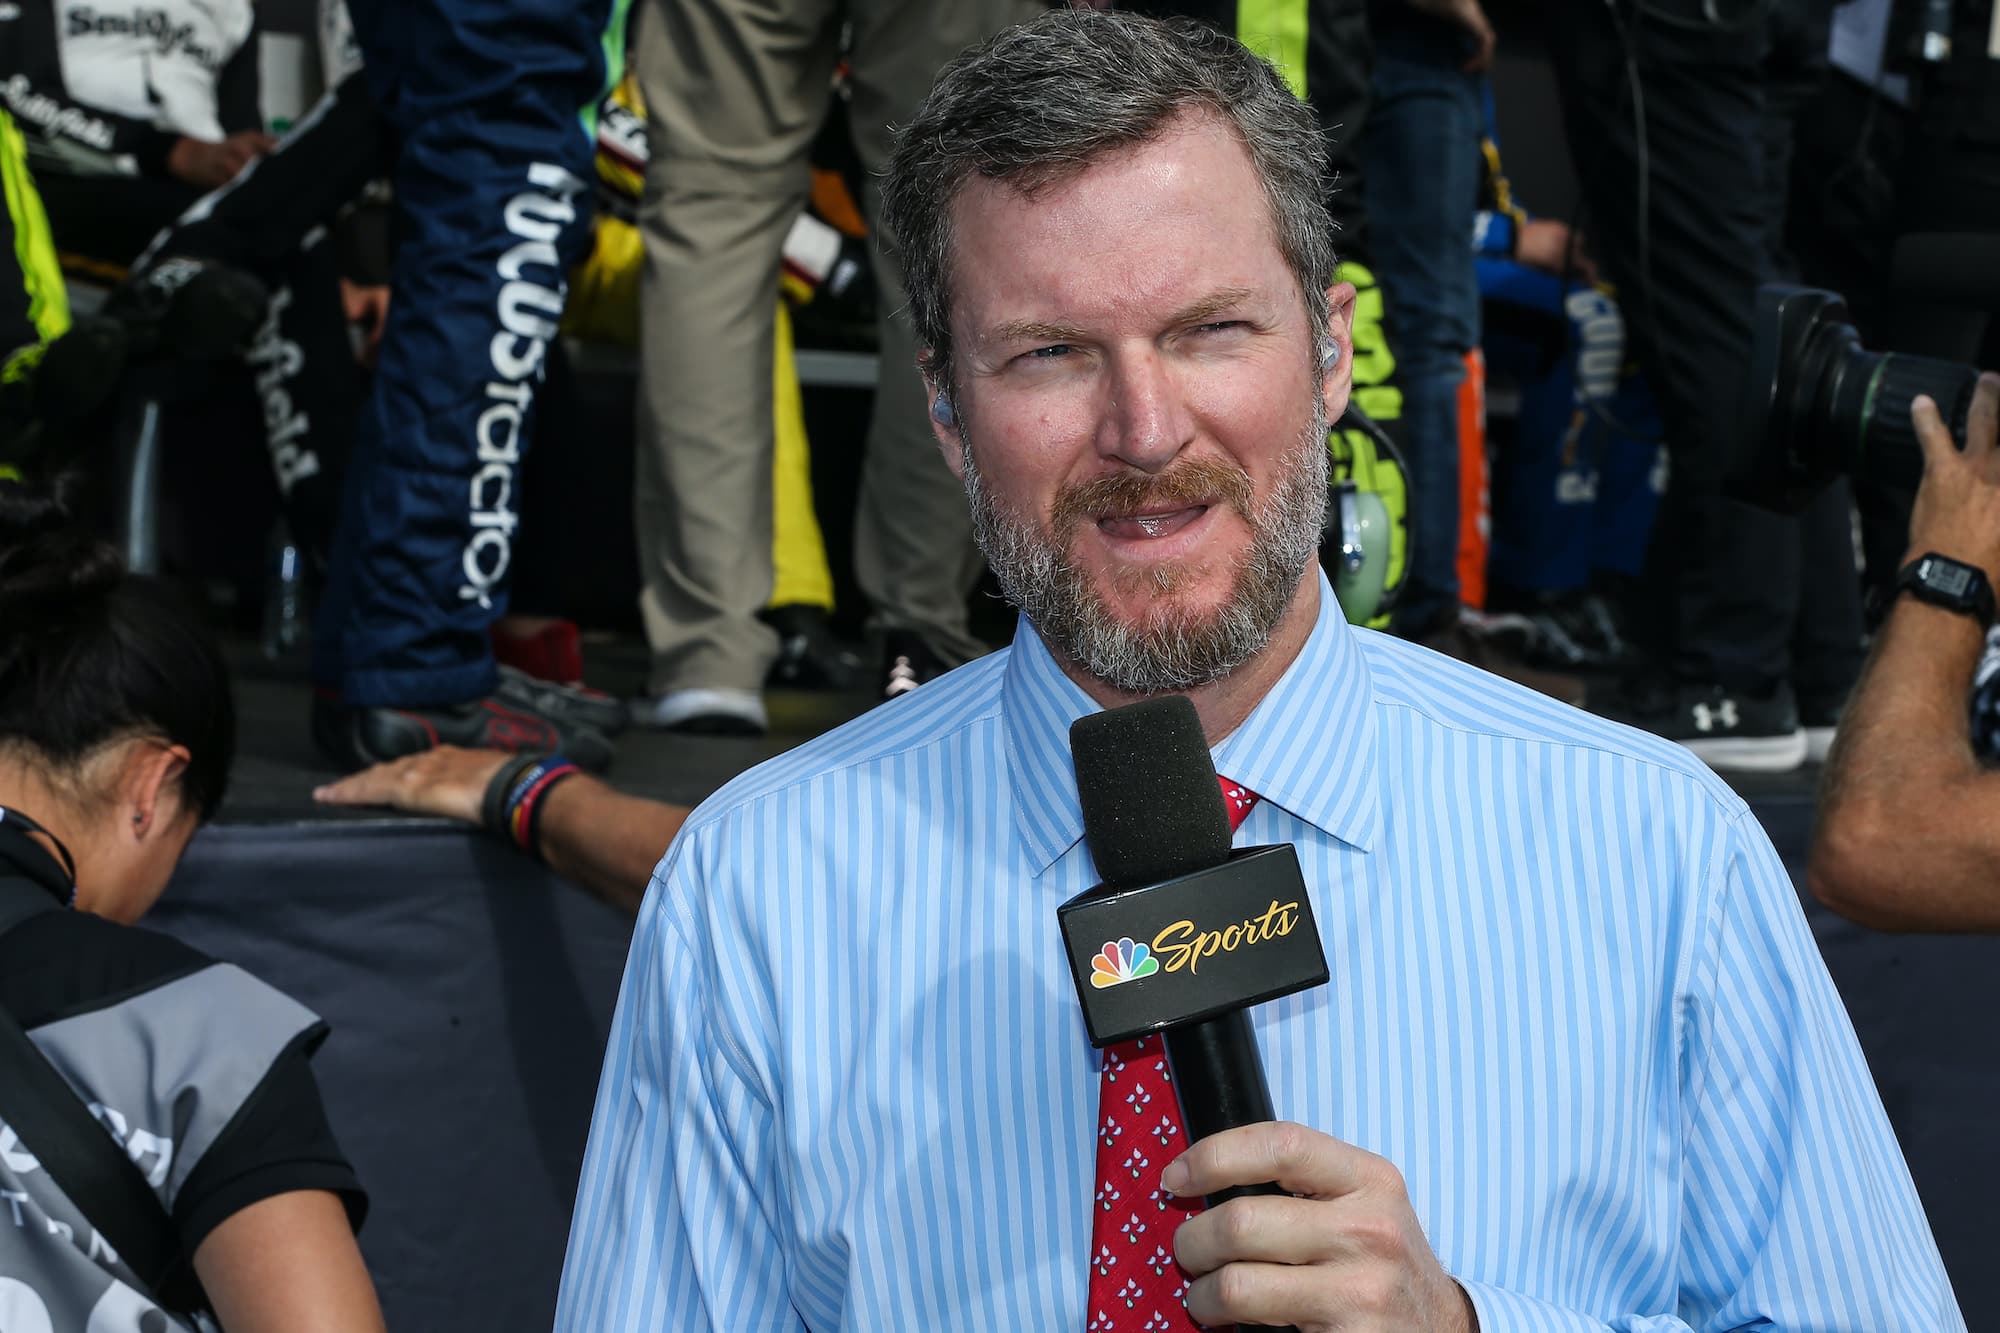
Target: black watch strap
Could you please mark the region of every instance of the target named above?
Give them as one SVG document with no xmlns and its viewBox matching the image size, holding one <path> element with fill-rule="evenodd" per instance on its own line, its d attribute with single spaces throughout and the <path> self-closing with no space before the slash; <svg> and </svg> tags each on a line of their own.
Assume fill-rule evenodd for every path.
<svg viewBox="0 0 2000 1333">
<path fill-rule="evenodd" d="M 1928 552 L 1909 562 L 1898 574 L 1897 587 L 1927 603 L 1974 617 L 1984 627 L 1991 627 L 1995 617 L 1995 594 L 1985 572 L 1977 566 L 1958 561 L 1936 552 Z"/>
</svg>

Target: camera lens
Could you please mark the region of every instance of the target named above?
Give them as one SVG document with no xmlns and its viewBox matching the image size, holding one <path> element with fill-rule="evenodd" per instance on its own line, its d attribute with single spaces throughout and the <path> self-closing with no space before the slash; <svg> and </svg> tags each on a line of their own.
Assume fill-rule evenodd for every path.
<svg viewBox="0 0 2000 1333">
<path fill-rule="evenodd" d="M 1848 475 L 1865 484 L 1913 489 L 1921 478 L 1924 461 L 1910 416 L 1911 401 L 1920 394 L 1932 397 L 1960 449 L 1978 373 L 1969 365 L 1909 355 L 1874 353 L 1863 348 L 1840 296 L 1823 290 L 1772 285 L 1760 291 L 1743 435 L 1732 470 L 1732 488 L 1743 498 L 1774 509 L 1794 512 L 1836 476 Z"/>
<path fill-rule="evenodd" d="M 1968 414 L 1978 375 L 1972 367 L 1927 358 L 1897 354 L 1874 355 L 1856 350 L 1855 358 L 1873 363 L 1868 369 L 1856 458 L 1856 474 L 1871 483 L 1915 488 L 1923 472 L 1922 452 L 1910 414 L 1911 402 L 1920 394 L 1932 397 L 1958 448 L 1964 448 Z"/>
<path fill-rule="evenodd" d="M 1932 396 L 1959 447 L 1963 448 L 1967 414 L 1978 375 L 1971 367 L 1916 356 L 1871 353 L 1862 349 L 1852 326 L 1822 322 L 1815 327 L 1806 358 L 1822 367 L 1816 383 L 1802 386 L 1798 418 L 1777 425 L 1801 435 L 1797 448 L 1812 448 L 1811 436 L 1819 435 L 1829 464 L 1863 482 L 1913 489 L 1922 477 L 1923 458 L 1909 410 L 1915 396 Z"/>
</svg>

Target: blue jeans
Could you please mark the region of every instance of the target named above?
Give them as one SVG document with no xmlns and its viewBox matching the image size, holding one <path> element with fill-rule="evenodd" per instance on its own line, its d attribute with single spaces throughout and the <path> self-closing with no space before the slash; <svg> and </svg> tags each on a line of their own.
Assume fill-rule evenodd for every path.
<svg viewBox="0 0 2000 1333">
<path fill-rule="evenodd" d="M 1456 67 L 1459 56 L 1380 50 L 1372 77 L 1373 100 L 1361 139 L 1372 253 L 1390 316 L 1389 332 L 1402 382 L 1411 496 L 1412 561 L 1397 615 L 1398 624 L 1418 631 L 1458 605 L 1459 447 L 1457 397 L 1464 375 L 1464 356 L 1479 340 L 1479 300 L 1472 241 L 1480 181 L 1483 119 L 1479 80 Z"/>
</svg>

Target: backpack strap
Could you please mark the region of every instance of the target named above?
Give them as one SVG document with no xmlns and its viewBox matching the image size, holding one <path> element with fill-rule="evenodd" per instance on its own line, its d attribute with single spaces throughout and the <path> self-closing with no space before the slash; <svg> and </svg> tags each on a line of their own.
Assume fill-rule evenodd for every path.
<svg viewBox="0 0 2000 1333">
<path fill-rule="evenodd" d="M 0 1117 L 154 1298 L 184 1266 L 180 1235 L 143 1173 L 4 1006 L 0 1006 Z M 27 879 L 0 873 L 0 936 L 44 911 L 65 911 L 42 886 Z"/>
</svg>

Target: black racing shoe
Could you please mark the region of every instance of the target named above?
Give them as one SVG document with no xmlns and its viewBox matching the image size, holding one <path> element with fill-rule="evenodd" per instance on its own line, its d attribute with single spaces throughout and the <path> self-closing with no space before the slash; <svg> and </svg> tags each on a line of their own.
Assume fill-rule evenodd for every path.
<svg viewBox="0 0 2000 1333">
<path fill-rule="evenodd" d="M 1523 611 L 1536 631 L 1532 659 L 1566 670 L 1610 671 L 1620 669 L 1630 664 L 1633 655 L 1619 631 L 1608 605 L 1593 594 L 1553 597 L 1537 607 Z"/>
<path fill-rule="evenodd" d="M 1780 773 L 1797 769 L 1807 758 L 1808 742 L 1790 686 L 1781 682 L 1765 697 L 1729 690 L 1719 685 L 1682 684 L 1674 694 L 1671 706 L 1663 712 L 1634 720 L 1663 737 L 1680 743 L 1717 771 Z"/>
<path fill-rule="evenodd" d="M 130 340 L 130 357 L 136 361 L 172 358 L 199 361 L 222 361 L 243 353 L 270 312 L 271 293 L 255 275 L 213 260 L 169 255 L 128 276 L 107 298 L 102 312 L 125 326 Z"/>
<path fill-rule="evenodd" d="M 884 663 L 882 677 L 882 697 L 885 701 L 901 697 L 945 673 L 948 667 L 919 634 L 905 630 L 891 630 L 886 633 L 884 641 Z"/>
<path fill-rule="evenodd" d="M 312 709 L 312 729 L 316 743 L 327 756 L 346 769 L 358 769 L 444 745 L 518 752 L 561 752 L 580 767 L 597 773 L 610 765 L 613 746 L 601 733 L 508 703 L 498 693 L 463 704 L 431 708 L 345 707 L 328 694 L 316 694 Z"/>
<path fill-rule="evenodd" d="M 597 690 L 547 681 L 502 663 L 498 668 L 500 681 L 494 697 L 502 703 L 611 737 L 620 734 L 630 723 L 630 713 L 624 701 Z"/>
<path fill-rule="evenodd" d="M 1560 671 L 1617 671 L 1632 664 L 1633 655 L 1622 635 L 1610 605 L 1601 595 L 1585 591 L 1489 597 L 1488 605 L 1500 613 L 1487 619 L 1518 621 L 1527 629 L 1516 651 L 1532 665 Z"/>
<path fill-rule="evenodd" d="M 1581 706 L 1587 697 L 1583 681 L 1574 675 L 1530 666 L 1512 649 L 1511 642 L 1518 642 L 1514 626 L 1503 623 L 1497 631 L 1489 633 L 1479 615 L 1460 609 L 1445 612 L 1424 631 L 1409 636 L 1417 644 L 1572 705 Z"/>
<path fill-rule="evenodd" d="M 767 676 L 768 687 L 842 692 L 858 688 L 866 678 L 862 660 L 835 637 L 827 612 L 822 607 L 806 604 L 789 604 L 760 612 L 760 618 L 780 636 L 780 651 Z"/>
</svg>

